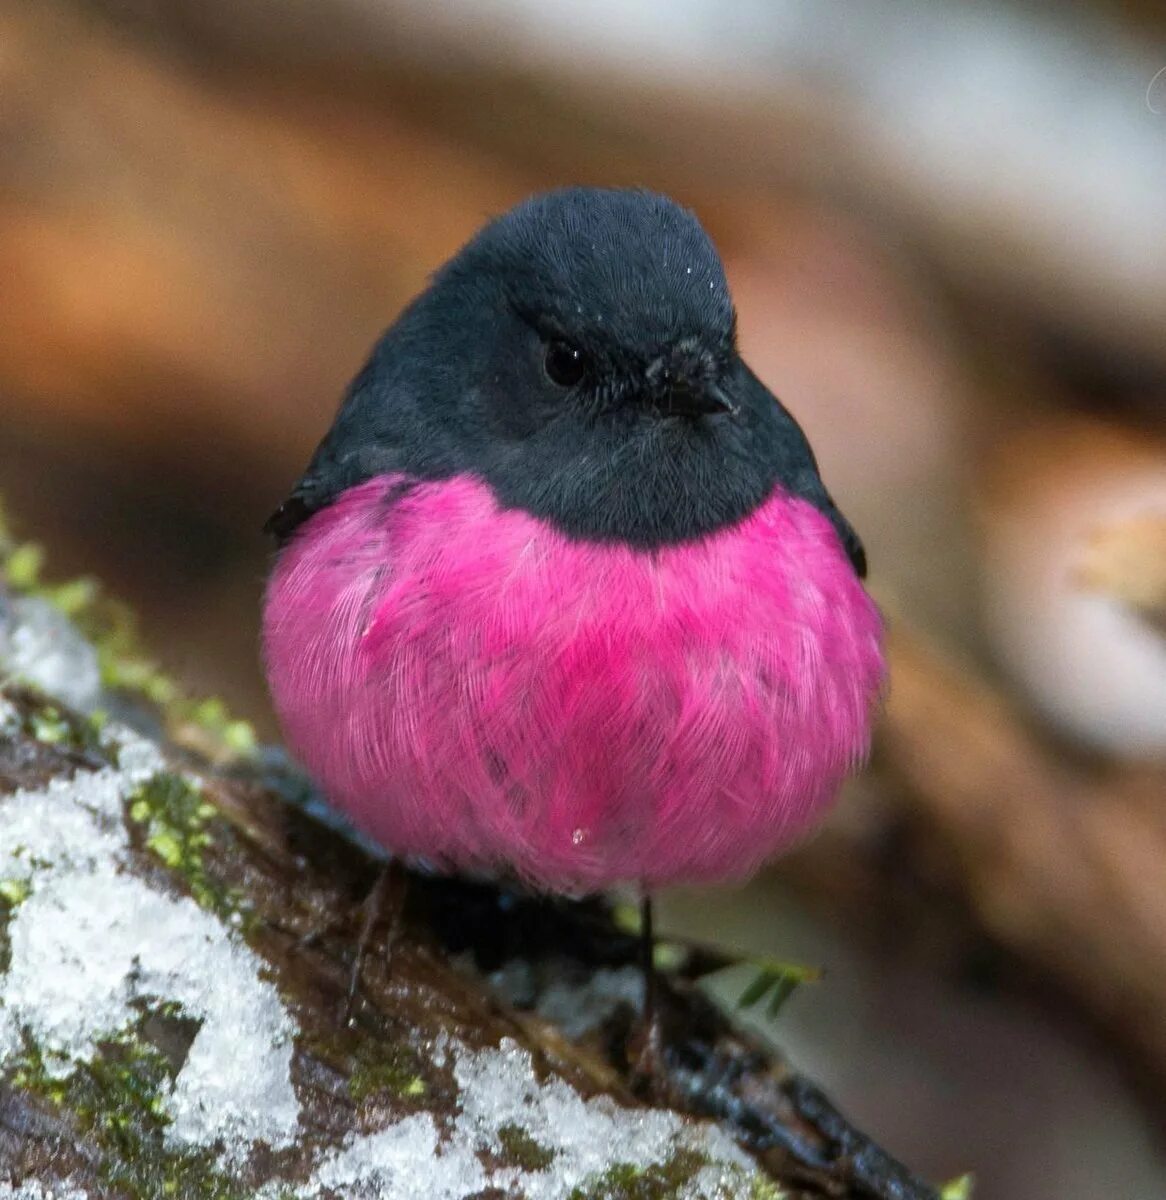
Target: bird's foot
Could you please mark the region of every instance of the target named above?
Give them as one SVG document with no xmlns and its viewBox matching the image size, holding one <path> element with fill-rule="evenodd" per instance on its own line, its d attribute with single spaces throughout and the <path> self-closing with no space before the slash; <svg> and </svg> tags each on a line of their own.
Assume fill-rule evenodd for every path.
<svg viewBox="0 0 1166 1200">
<path fill-rule="evenodd" d="M 655 1013 L 638 1021 L 630 1033 L 627 1045 L 627 1058 L 629 1066 L 629 1082 L 636 1095 L 655 1104 L 668 1104 L 671 1091 L 667 1069 L 664 1030 L 659 1014 Z"/>
<path fill-rule="evenodd" d="M 372 887 L 360 906 L 361 922 L 355 945 L 340 1023 L 345 1026 L 350 1024 L 355 1009 L 365 962 L 373 936 L 379 923 L 384 919 L 386 927 L 382 960 L 387 968 L 391 963 L 393 946 L 401 929 L 407 879 L 407 875 L 395 860 L 390 860 L 380 871 Z"/>
</svg>

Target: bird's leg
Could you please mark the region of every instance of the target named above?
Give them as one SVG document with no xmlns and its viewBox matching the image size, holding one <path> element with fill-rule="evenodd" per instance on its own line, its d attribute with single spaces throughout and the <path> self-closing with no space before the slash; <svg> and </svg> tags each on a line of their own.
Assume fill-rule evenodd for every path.
<svg viewBox="0 0 1166 1200">
<path fill-rule="evenodd" d="M 643 1019 L 646 1027 L 650 1027 L 655 1023 L 656 987 L 654 956 L 654 937 L 652 904 L 650 896 L 646 892 L 641 898 L 640 954 L 644 988 L 643 1005 Z"/>
<path fill-rule="evenodd" d="M 395 859 L 390 859 L 381 869 L 370 891 L 361 904 L 361 924 L 356 941 L 342 1016 L 342 1024 L 347 1025 L 351 1018 L 360 984 L 364 963 L 373 934 L 382 915 L 387 915 L 389 924 L 385 950 L 386 959 L 391 959 L 392 946 L 399 929 L 408 877 Z"/>
<path fill-rule="evenodd" d="M 654 956 L 655 946 L 651 895 L 644 893 L 641 898 L 640 951 L 643 979 L 643 1007 L 637 1040 L 640 1044 L 634 1056 L 633 1080 L 646 1085 L 650 1092 L 658 1092 L 662 1084 L 662 1031 L 657 999 L 657 981 Z"/>
</svg>

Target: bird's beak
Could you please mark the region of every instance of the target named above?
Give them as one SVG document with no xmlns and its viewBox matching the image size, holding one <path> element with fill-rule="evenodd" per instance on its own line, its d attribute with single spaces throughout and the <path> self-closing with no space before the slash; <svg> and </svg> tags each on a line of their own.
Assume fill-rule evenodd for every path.
<svg viewBox="0 0 1166 1200">
<path fill-rule="evenodd" d="M 676 380 L 665 391 L 660 407 L 663 415 L 680 415 L 692 418 L 708 415 L 736 414 L 737 408 L 718 384 L 711 382 L 703 382 L 695 387 L 682 380 Z"/>
</svg>

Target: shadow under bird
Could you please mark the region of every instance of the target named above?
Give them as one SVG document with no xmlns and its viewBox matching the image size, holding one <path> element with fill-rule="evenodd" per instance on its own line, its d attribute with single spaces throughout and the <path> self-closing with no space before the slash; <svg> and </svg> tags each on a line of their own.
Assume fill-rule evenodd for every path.
<svg viewBox="0 0 1166 1200">
<path fill-rule="evenodd" d="M 638 190 L 569 188 L 534 197 L 482 228 L 404 311 L 372 351 L 298 485 L 267 526 L 281 541 L 266 595 L 262 635 L 269 686 L 289 746 L 339 809 L 396 855 L 449 870 L 500 873 L 549 892 L 579 894 L 628 883 L 648 892 L 671 883 L 741 879 L 811 828 L 865 752 L 884 676 L 880 616 L 861 583 L 866 567 L 861 543 L 826 491 L 802 429 L 738 355 L 732 302 L 718 253 L 694 216 L 665 197 Z"/>
</svg>

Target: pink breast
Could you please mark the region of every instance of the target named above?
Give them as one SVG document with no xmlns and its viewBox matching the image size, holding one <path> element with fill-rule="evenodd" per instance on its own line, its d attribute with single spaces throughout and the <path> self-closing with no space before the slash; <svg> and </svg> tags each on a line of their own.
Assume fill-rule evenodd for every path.
<svg viewBox="0 0 1166 1200">
<path fill-rule="evenodd" d="M 381 477 L 354 488 L 307 522 L 279 559 L 267 593 L 263 636 L 271 692 L 289 744 L 334 803 L 388 848 L 454 868 L 505 868 L 551 891 L 587 891 L 625 880 L 657 885 L 745 876 L 807 829 L 866 750 L 883 672 L 880 619 L 825 518 L 809 504 L 778 491 L 749 518 L 709 539 L 650 552 L 571 540 L 524 513 L 499 510 L 486 485 L 467 479 L 415 485 L 401 496 L 399 481 Z"/>
</svg>

